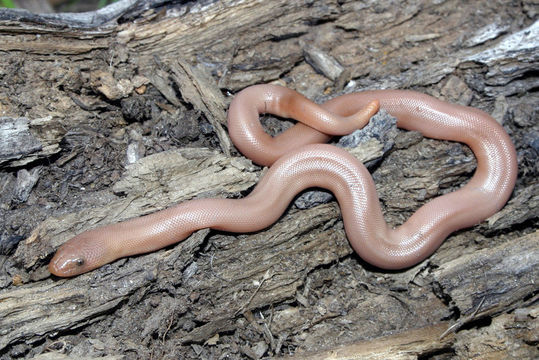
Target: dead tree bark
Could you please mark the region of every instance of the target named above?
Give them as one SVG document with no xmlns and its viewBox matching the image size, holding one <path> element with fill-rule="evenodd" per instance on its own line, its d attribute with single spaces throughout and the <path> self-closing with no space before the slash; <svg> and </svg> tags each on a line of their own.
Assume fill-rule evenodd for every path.
<svg viewBox="0 0 539 360">
<path fill-rule="evenodd" d="M 292 356 L 296 358 L 427 358 L 447 354 L 469 359 L 480 354 L 495 357 L 533 358 L 537 354 L 538 202 L 537 71 L 539 28 L 536 2 L 447 1 L 410 1 L 397 5 L 391 1 L 224 1 L 123 0 L 98 12 L 79 15 L 39 15 L 0 9 L 0 215 L 3 220 L 0 245 L 0 359 L 17 358 L 167 358 L 253 358 Z M 514 196 L 502 211 L 476 227 L 452 235 L 432 257 L 404 272 L 385 272 L 372 267 L 353 254 L 344 234 L 337 204 L 331 201 L 314 206 L 298 202 L 272 227 L 254 234 L 238 235 L 202 230 L 178 245 L 155 253 L 121 260 L 73 279 L 52 279 L 45 266 L 59 244 L 83 230 L 145 214 L 197 197 L 238 197 L 255 185 L 263 170 L 236 152 L 226 133 L 226 110 L 232 94 L 248 85 L 272 81 L 294 88 L 318 102 L 349 91 L 374 88 L 411 88 L 450 101 L 482 108 L 504 124 L 518 148 L 520 173 Z M 352 152 L 371 166 L 388 222 L 397 226 L 427 200 L 458 187 L 472 175 L 476 162 L 468 149 L 458 144 L 435 141 L 382 125 Z M 269 132 L 278 132 L 287 121 L 264 120 Z"/>
</svg>

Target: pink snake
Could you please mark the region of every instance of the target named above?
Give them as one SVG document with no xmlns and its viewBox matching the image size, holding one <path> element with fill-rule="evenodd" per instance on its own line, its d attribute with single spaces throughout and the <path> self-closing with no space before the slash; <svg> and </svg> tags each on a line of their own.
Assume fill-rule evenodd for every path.
<svg viewBox="0 0 539 360">
<path fill-rule="evenodd" d="M 149 215 L 83 232 L 61 246 L 49 264 L 50 272 L 58 276 L 74 276 L 97 268 L 122 257 L 154 251 L 183 240 L 198 229 L 209 228 L 233 232 L 254 232 L 268 227 L 279 218 L 296 195 L 307 187 L 322 187 L 334 192 L 340 206 L 347 236 L 354 250 L 367 262 L 384 269 L 402 269 L 418 263 L 433 253 L 451 232 L 479 223 L 502 208 L 512 193 L 517 175 L 516 151 L 508 135 L 494 119 L 484 112 L 474 108 L 447 103 L 417 92 L 396 90 L 368 91 L 340 96 L 318 106 L 295 91 L 275 85 L 254 85 L 238 93 L 230 105 L 228 127 L 233 142 L 242 153 L 257 163 L 271 167 L 252 192 L 243 199 L 200 199 L 188 201 Z M 477 169 L 468 183 L 457 191 L 433 199 L 421 207 L 401 226 L 391 230 L 384 220 L 373 180 L 364 166 L 345 150 L 324 143 L 333 135 L 344 135 L 365 125 L 379 106 L 398 119 L 397 127 L 421 132 L 425 137 L 462 142 L 469 146 L 477 158 Z M 261 112 L 295 119 L 301 122 L 273 138 L 265 133 L 259 121 Z"/>
</svg>

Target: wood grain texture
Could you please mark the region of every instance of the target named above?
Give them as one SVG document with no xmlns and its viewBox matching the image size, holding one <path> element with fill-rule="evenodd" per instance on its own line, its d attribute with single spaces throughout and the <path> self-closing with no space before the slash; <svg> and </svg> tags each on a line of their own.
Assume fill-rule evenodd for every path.
<svg viewBox="0 0 539 360">
<path fill-rule="evenodd" d="M 413 1 L 397 4 L 393 1 L 269 1 L 169 2 L 145 0 L 99 27 L 58 26 L 57 19 L 42 22 L 33 17 L 0 17 L 0 114 L 7 127 L 22 127 L 14 141 L 22 144 L 14 158 L 13 147 L 0 144 L 0 249 L 17 247 L 0 255 L 0 359 L 41 357 L 58 358 L 108 357 L 145 358 L 263 358 L 290 354 L 315 356 L 364 356 L 421 358 L 449 354 L 469 358 L 492 342 L 500 356 L 522 358 L 536 351 L 531 333 L 538 320 L 533 308 L 536 294 L 537 203 L 536 106 L 537 43 L 530 40 L 537 31 L 537 5 L 528 0 L 516 4 L 499 1 Z M 264 172 L 240 156 L 229 142 L 224 126 L 225 112 L 232 94 L 250 84 L 272 82 L 294 88 L 318 102 L 343 92 L 371 88 L 412 88 L 449 101 L 482 108 L 505 125 L 517 146 L 521 171 L 515 194 L 504 210 L 478 226 L 454 235 L 428 260 L 404 272 L 380 272 L 353 255 L 342 230 L 338 207 L 333 202 L 302 211 L 292 206 L 277 224 L 257 234 L 235 235 L 200 231 L 182 244 L 153 254 L 122 260 L 87 275 L 65 281 L 52 280 L 44 268 L 54 249 L 73 234 L 94 226 L 145 214 L 193 197 L 242 197 Z M 387 149 L 375 137 L 359 148 L 363 160 L 370 161 L 387 222 L 397 226 L 428 199 L 457 188 L 472 175 L 476 163 L 468 149 L 460 145 L 424 139 L 416 133 L 398 132 Z M 14 202 L 20 166 L 30 170 L 41 167 L 39 179 L 25 203 Z M 282 130 L 287 122 L 265 116 L 262 121 L 272 134 Z M 326 60 L 313 66 L 305 58 L 314 55 Z M 137 162 L 130 164 L 127 150 L 134 149 Z M 347 352 L 329 350 L 341 344 Z M 503 342 L 495 343 L 496 334 L 501 334 Z M 515 313 L 526 315 L 517 322 Z M 435 340 L 449 329 L 447 337 Z"/>
</svg>

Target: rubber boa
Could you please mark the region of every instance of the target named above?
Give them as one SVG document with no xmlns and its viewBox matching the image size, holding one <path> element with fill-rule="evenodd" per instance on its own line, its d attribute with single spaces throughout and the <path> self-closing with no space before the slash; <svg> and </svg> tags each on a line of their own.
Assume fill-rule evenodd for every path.
<svg viewBox="0 0 539 360">
<path fill-rule="evenodd" d="M 516 149 L 502 126 L 486 113 L 474 108 L 451 104 L 417 92 L 401 90 L 375 90 L 343 95 L 318 105 L 292 90 L 274 85 L 254 85 L 237 93 L 230 106 L 228 116 L 228 129 L 233 142 L 242 153 L 257 163 L 271 167 L 249 195 L 241 199 L 198 199 L 184 202 L 168 209 L 145 216 L 83 232 L 60 246 L 49 265 L 51 274 L 64 277 L 81 274 L 123 257 L 154 251 L 183 240 L 198 229 L 207 228 L 233 232 L 254 232 L 268 227 L 279 218 L 296 195 L 308 187 L 322 187 L 333 192 L 340 206 L 346 233 L 352 247 L 366 261 L 382 269 L 401 269 L 415 265 L 433 253 L 451 232 L 479 223 L 502 208 L 512 193 L 517 175 Z M 435 198 L 423 205 L 402 226 L 392 229 L 385 222 L 372 178 L 364 166 L 345 150 L 324 143 L 333 135 L 345 134 L 366 124 L 379 106 L 397 118 L 397 126 L 404 129 L 415 130 L 430 138 L 462 142 L 470 147 L 477 159 L 477 169 L 468 183 L 456 191 Z M 297 124 L 275 137 L 266 134 L 259 121 L 260 113 L 269 113 L 298 120 Z"/>
</svg>

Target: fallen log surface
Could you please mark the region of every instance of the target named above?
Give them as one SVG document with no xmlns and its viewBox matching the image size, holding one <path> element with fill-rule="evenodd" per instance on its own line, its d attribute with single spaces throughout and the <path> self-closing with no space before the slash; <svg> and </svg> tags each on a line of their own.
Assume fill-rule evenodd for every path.
<svg viewBox="0 0 539 360">
<path fill-rule="evenodd" d="M 0 9 L 0 358 L 73 359 L 223 358 L 396 359 L 461 358 L 537 358 L 538 172 L 537 73 L 539 38 L 538 7 L 535 1 L 505 2 L 451 0 L 396 2 L 332 1 L 303 2 L 250 0 L 202 1 L 122 0 L 95 13 L 38 15 L 19 10 Z M 121 260 L 72 279 L 53 278 L 45 267 L 58 246 L 81 231 L 157 211 L 189 199 L 213 197 L 239 198 L 250 191 L 264 171 L 236 151 L 226 132 L 226 110 L 233 94 L 247 86 L 265 81 L 288 86 L 319 102 L 346 92 L 385 88 L 415 89 L 449 101 L 483 109 L 504 125 L 517 147 L 520 174 L 514 194 L 504 209 L 477 226 L 452 234 L 432 257 L 405 271 L 389 272 L 373 268 L 353 253 L 344 232 L 338 206 L 327 194 L 309 193 L 299 198 L 275 225 L 254 234 L 232 234 L 202 229 L 180 244 L 154 253 Z M 473 175 L 476 160 L 466 146 L 424 138 L 419 134 L 395 129 L 394 120 L 382 114 L 355 140 L 341 141 L 372 171 L 387 222 L 397 227 L 427 200 L 460 187 Z M 262 124 L 274 135 L 292 122 L 263 115 Z"/>
</svg>

